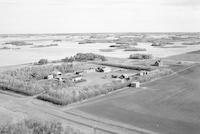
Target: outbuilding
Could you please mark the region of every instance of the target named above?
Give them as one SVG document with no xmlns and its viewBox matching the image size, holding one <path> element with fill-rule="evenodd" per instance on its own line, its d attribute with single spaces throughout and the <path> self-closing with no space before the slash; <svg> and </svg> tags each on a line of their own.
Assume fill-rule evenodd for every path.
<svg viewBox="0 0 200 134">
<path fill-rule="evenodd" d="M 51 74 L 47 76 L 47 79 L 53 79 L 54 78 L 53 74 Z"/>
<path fill-rule="evenodd" d="M 130 87 L 139 88 L 140 86 L 140 82 L 131 82 Z"/>
<path fill-rule="evenodd" d="M 79 82 L 83 80 L 83 79 L 81 75 L 76 75 L 69 77 L 70 80 L 74 82 Z"/>
<path fill-rule="evenodd" d="M 121 79 L 125 79 L 129 78 L 129 75 L 127 74 L 123 74 L 118 77 Z"/>
</svg>

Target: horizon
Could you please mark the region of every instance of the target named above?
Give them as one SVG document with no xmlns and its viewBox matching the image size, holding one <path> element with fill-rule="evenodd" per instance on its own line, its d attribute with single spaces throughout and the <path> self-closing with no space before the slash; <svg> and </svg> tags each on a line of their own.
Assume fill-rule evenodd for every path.
<svg viewBox="0 0 200 134">
<path fill-rule="evenodd" d="M 53 33 L 9 33 L 1 34 L 0 32 L 0 35 L 43 35 L 41 34 L 46 35 L 58 35 L 73 34 L 130 34 L 128 33 L 133 34 L 164 34 L 168 33 L 169 34 L 182 33 L 191 34 L 196 33 L 200 33 L 200 32 L 81 32 L 77 33 L 79 32 L 76 32 L 72 33 L 74 32 L 69 33 L 65 32 L 67 33 L 55 33 L 51 32 Z"/>
<path fill-rule="evenodd" d="M 35 33 L 39 34 L 48 33 L 107 33 L 148 32 L 200 32 L 199 22 L 200 24 L 200 18 L 198 17 L 200 13 L 200 2 L 197 0 L 167 0 L 169 1 L 161 0 L 98 0 L 94 1 L 90 0 L 24 0 L 1 0 L 0 5 L 0 16 L 2 19 L 0 22 L 0 34 L 20 34 Z"/>
</svg>

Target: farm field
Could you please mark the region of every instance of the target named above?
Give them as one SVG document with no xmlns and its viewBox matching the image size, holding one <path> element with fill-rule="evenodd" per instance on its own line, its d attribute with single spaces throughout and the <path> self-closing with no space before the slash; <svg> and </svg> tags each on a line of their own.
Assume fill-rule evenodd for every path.
<svg viewBox="0 0 200 134">
<path fill-rule="evenodd" d="M 198 51 L 194 51 L 183 54 L 171 56 L 166 58 L 167 59 L 176 60 L 183 61 L 187 61 L 200 62 L 200 50 L 196 50 Z"/>
<path fill-rule="evenodd" d="M 83 112 L 102 119 L 110 119 L 110 120 L 130 125 L 149 130 L 159 133 L 166 134 L 200 134 L 200 91 L 199 87 L 200 85 L 199 81 L 200 69 L 200 65 L 198 64 L 188 69 L 171 76 L 152 82 L 143 85 L 140 89 L 136 89 L 130 88 L 125 92 L 121 92 L 112 96 L 102 98 L 96 101 L 89 102 L 73 110 Z"/>
</svg>

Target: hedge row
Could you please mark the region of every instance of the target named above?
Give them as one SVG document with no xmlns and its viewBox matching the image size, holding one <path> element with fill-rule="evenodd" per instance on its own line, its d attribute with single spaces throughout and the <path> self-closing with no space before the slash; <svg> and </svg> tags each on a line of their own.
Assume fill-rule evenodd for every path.
<svg viewBox="0 0 200 134">
<path fill-rule="evenodd" d="M 59 105 L 67 105 L 76 102 L 80 101 L 93 97 L 103 94 L 106 94 L 115 90 L 120 89 L 129 85 L 130 85 L 130 82 L 120 83 L 122 82 L 114 82 L 114 81 L 111 83 L 105 84 L 102 86 L 98 85 L 85 87 L 73 87 L 65 89 L 57 90 L 50 90 L 46 92 L 46 93 L 39 96 L 38 95 L 38 99 L 39 99 L 53 103 Z"/>
</svg>

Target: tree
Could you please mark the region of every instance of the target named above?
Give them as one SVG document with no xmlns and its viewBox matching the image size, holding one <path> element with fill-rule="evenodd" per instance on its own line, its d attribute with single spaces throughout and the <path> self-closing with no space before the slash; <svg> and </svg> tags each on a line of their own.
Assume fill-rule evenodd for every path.
<svg viewBox="0 0 200 134">
<path fill-rule="evenodd" d="M 40 59 L 38 62 L 39 65 L 43 65 L 48 63 L 48 60 L 46 59 Z"/>
</svg>

